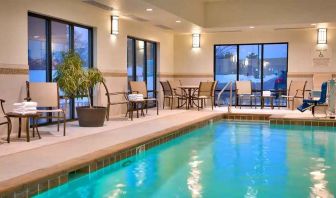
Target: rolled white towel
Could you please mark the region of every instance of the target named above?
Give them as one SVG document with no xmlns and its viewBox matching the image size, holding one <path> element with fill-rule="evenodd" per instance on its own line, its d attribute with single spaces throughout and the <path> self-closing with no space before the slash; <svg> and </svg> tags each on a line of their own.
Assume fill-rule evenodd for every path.
<svg viewBox="0 0 336 198">
<path fill-rule="evenodd" d="M 22 102 L 25 107 L 37 107 L 37 102 Z"/>
</svg>

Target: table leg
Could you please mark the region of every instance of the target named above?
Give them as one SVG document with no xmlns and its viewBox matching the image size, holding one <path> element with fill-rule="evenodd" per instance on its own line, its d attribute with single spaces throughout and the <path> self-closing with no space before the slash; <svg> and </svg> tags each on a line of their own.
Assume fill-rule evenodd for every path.
<svg viewBox="0 0 336 198">
<path fill-rule="evenodd" d="M 271 99 L 271 109 L 274 109 L 274 100 L 272 96 Z"/>
<path fill-rule="evenodd" d="M 29 117 L 27 117 L 26 120 L 26 130 L 27 142 L 30 142 L 29 129 Z"/>
<path fill-rule="evenodd" d="M 19 121 L 19 125 L 18 134 L 18 138 L 22 137 L 21 136 L 21 131 L 22 123 L 22 119 L 20 116 Z"/>
</svg>

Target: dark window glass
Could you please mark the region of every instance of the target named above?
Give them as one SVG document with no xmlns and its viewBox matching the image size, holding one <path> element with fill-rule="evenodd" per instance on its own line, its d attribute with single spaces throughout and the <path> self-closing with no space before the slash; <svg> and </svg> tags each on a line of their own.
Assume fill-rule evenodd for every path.
<svg viewBox="0 0 336 198">
<path fill-rule="evenodd" d="M 147 42 L 147 56 L 146 54 L 147 61 L 146 59 L 147 65 L 147 88 L 149 91 L 153 91 L 155 88 L 155 46 L 153 43 Z"/>
<path fill-rule="evenodd" d="M 92 67 L 91 63 L 89 39 L 89 29 L 75 26 L 74 29 L 74 49 L 80 56 L 83 61 L 84 68 L 85 67 Z"/>
<path fill-rule="evenodd" d="M 128 38 L 127 41 L 127 67 L 128 81 L 132 81 L 133 80 L 134 62 L 134 44 L 133 39 Z"/>
<path fill-rule="evenodd" d="M 29 17 L 28 22 L 28 53 L 29 75 L 29 80 L 33 82 L 45 82 L 47 77 L 47 53 L 46 49 L 47 45 L 46 36 L 46 20 L 44 19 L 39 18 L 35 17 Z"/>
<path fill-rule="evenodd" d="M 135 45 L 136 54 L 135 52 L 136 58 L 136 81 L 144 81 L 145 79 L 145 42 L 140 40 L 136 40 L 136 47 Z"/>
</svg>

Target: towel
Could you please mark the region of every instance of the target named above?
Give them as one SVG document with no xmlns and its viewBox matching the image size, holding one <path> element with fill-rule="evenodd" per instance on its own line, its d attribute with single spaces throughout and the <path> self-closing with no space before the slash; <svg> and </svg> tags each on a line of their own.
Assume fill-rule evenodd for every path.
<svg viewBox="0 0 336 198">
<path fill-rule="evenodd" d="M 15 103 L 13 104 L 14 108 L 13 111 L 14 113 L 23 114 L 23 115 L 26 114 L 36 114 L 37 112 L 37 103 L 35 102 L 23 102 L 21 103 Z"/>
</svg>

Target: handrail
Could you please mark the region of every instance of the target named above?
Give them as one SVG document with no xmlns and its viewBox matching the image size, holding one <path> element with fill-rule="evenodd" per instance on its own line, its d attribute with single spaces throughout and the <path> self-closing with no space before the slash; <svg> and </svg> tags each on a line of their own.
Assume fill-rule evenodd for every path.
<svg viewBox="0 0 336 198">
<path fill-rule="evenodd" d="M 230 86 L 230 98 L 228 108 L 228 112 L 231 112 L 232 100 L 232 84 L 233 84 L 231 80 L 229 83 L 227 83 L 219 93 L 217 96 L 217 104 L 219 108 L 220 106 L 220 100 L 221 96 L 226 89 Z"/>
</svg>

